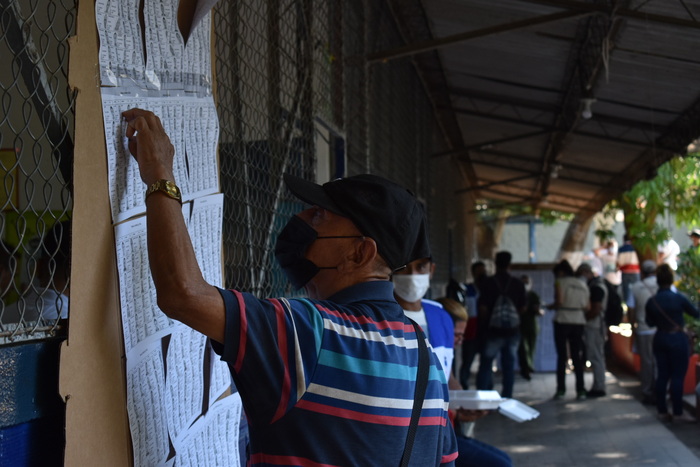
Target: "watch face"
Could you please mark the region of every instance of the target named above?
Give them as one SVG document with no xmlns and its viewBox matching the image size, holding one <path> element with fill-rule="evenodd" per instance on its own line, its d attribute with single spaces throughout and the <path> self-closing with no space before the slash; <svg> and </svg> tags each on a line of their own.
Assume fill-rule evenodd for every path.
<svg viewBox="0 0 700 467">
<path fill-rule="evenodd" d="M 181 204 L 182 202 L 181 192 L 179 188 L 174 182 L 166 180 L 158 180 L 148 189 L 146 193 L 146 197 L 155 192 L 160 191 L 164 193 L 168 196 L 179 201 Z"/>
<path fill-rule="evenodd" d="M 180 191 L 178 187 L 174 184 L 171 182 L 166 182 L 165 187 L 169 195 L 178 198 L 180 197 Z"/>
</svg>

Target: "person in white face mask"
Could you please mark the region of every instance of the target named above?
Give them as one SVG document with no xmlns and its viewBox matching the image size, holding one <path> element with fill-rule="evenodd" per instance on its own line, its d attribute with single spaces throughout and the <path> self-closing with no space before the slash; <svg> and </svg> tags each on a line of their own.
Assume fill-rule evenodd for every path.
<svg viewBox="0 0 700 467">
<path fill-rule="evenodd" d="M 436 265 L 430 259 L 426 257 L 411 262 L 404 268 L 394 273 L 392 279 L 394 286 L 394 296 L 406 315 L 420 326 L 426 334 L 431 345 L 441 361 L 450 389 L 461 389 L 461 386 L 451 372 L 454 355 L 454 327 L 452 319 L 449 314 L 440 303 L 423 298 L 429 289 L 431 279 Z"/>
</svg>

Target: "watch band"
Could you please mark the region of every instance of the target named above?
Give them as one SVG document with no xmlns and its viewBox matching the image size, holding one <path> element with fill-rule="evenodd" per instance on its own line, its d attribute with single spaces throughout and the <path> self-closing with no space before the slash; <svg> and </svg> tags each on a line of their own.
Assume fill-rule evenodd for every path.
<svg viewBox="0 0 700 467">
<path fill-rule="evenodd" d="M 173 181 L 161 179 L 150 185 L 145 194 L 145 200 L 152 194 L 159 191 L 163 193 L 169 197 L 174 199 L 178 201 L 182 204 L 181 192 L 179 188 Z"/>
</svg>

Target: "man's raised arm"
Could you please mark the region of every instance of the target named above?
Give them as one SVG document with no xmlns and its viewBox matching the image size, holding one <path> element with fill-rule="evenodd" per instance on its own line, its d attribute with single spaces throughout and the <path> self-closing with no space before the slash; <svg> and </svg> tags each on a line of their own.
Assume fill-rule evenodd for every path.
<svg viewBox="0 0 700 467">
<path fill-rule="evenodd" d="M 192 244 L 182 216 L 181 203 L 171 189 L 175 182 L 173 171 L 174 149 L 158 117 L 151 112 L 139 109 L 131 109 L 122 114 L 127 122 L 126 136 L 129 140 L 129 150 L 137 161 L 142 180 L 150 190 L 146 200 L 148 253 L 151 272 L 156 287 L 158 306 L 171 318 L 176 319 L 219 342 L 223 342 L 225 319 L 223 300 L 216 289 L 205 281 L 197 262 Z"/>
</svg>

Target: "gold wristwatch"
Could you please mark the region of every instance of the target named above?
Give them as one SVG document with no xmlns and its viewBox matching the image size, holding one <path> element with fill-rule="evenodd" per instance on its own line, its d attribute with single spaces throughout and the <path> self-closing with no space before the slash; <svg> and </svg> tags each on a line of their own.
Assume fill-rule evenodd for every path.
<svg viewBox="0 0 700 467">
<path fill-rule="evenodd" d="M 147 190 L 145 195 L 145 199 L 154 192 L 158 191 L 162 192 L 168 196 L 178 201 L 182 204 L 182 199 L 181 192 L 179 188 L 174 182 L 164 179 L 160 179 L 153 183 Z"/>
</svg>

